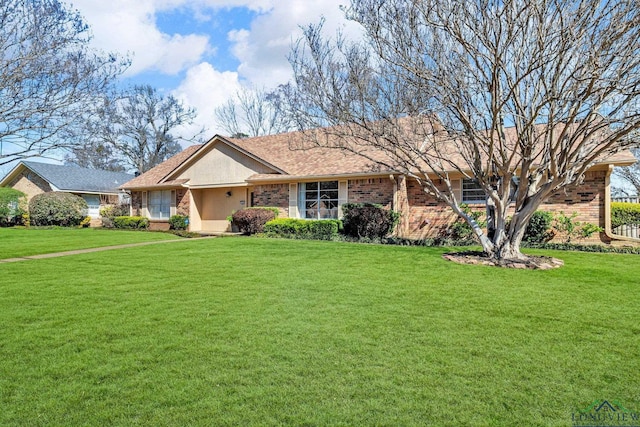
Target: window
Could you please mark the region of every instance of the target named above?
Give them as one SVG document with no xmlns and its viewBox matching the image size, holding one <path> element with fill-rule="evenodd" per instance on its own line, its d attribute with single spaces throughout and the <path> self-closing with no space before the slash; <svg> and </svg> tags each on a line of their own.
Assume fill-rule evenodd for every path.
<svg viewBox="0 0 640 427">
<path fill-rule="evenodd" d="M 307 219 L 337 219 L 338 215 L 338 181 L 327 181 L 325 182 L 312 182 L 299 184 L 299 209 L 301 217 Z"/>
<path fill-rule="evenodd" d="M 482 204 L 486 203 L 486 196 L 484 191 L 477 181 L 468 179 L 462 179 L 462 202 L 468 204 Z"/>
<path fill-rule="evenodd" d="M 165 190 L 163 191 L 155 191 L 149 192 L 149 200 L 148 204 L 149 216 L 152 219 L 168 219 L 170 215 L 171 200 L 171 190 Z"/>
</svg>

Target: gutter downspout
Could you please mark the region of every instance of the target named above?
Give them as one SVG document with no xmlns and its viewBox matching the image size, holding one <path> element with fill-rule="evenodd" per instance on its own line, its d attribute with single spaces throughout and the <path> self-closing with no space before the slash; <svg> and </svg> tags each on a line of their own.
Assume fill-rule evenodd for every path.
<svg viewBox="0 0 640 427">
<path fill-rule="evenodd" d="M 614 167 L 614 166 L 610 164 L 606 173 L 605 178 L 604 210 L 605 234 L 612 241 L 624 241 L 636 243 L 640 243 L 640 238 L 636 238 L 617 235 L 612 233 L 611 222 L 611 199 L 610 180 Z"/>
</svg>

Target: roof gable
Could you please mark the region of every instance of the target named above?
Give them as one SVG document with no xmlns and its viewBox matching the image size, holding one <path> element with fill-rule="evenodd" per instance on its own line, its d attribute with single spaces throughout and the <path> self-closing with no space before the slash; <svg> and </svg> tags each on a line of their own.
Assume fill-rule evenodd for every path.
<svg viewBox="0 0 640 427">
<path fill-rule="evenodd" d="M 189 181 L 189 187 L 218 185 L 225 184 L 244 184 L 247 178 L 255 174 L 277 174 L 283 172 L 251 154 L 220 137 L 214 137 L 194 155 L 166 177 L 167 180 L 180 180 Z"/>
</svg>

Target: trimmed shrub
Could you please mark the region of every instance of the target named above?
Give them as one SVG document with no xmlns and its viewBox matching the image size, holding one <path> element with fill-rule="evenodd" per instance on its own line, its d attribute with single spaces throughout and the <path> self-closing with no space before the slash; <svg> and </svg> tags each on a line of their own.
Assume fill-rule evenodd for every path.
<svg viewBox="0 0 640 427">
<path fill-rule="evenodd" d="M 90 216 L 86 216 L 81 222 L 79 225 L 81 227 L 85 228 L 89 227 L 92 219 Z"/>
<path fill-rule="evenodd" d="M 276 215 L 273 210 L 265 208 L 246 208 L 233 213 L 232 218 L 233 223 L 238 227 L 239 231 L 245 234 L 249 234 L 249 235 L 263 232 L 264 226 L 267 222 L 276 218 Z"/>
<path fill-rule="evenodd" d="M 113 218 L 117 216 L 127 216 L 130 211 L 130 204 L 124 204 L 109 205 L 102 207 L 99 212 L 101 217 Z"/>
<path fill-rule="evenodd" d="M 149 221 L 147 218 L 139 216 L 118 216 L 113 218 L 113 223 L 115 228 L 122 229 L 147 229 L 149 226 Z"/>
<path fill-rule="evenodd" d="M 26 213 L 27 203 L 25 194 L 15 189 L 4 187 L 0 187 L 0 227 L 5 227 L 24 224 L 23 218 Z"/>
<path fill-rule="evenodd" d="M 188 226 L 189 221 L 188 220 L 188 216 L 178 215 L 174 215 L 169 218 L 169 223 L 171 231 L 172 230 L 186 230 Z"/>
<path fill-rule="evenodd" d="M 550 241 L 554 235 L 551 230 L 553 219 L 553 215 L 551 212 L 543 211 L 536 211 L 532 216 L 527 226 L 523 237 L 523 241 L 531 244 L 544 243 Z"/>
<path fill-rule="evenodd" d="M 113 219 L 119 216 L 128 216 L 130 211 L 130 204 L 117 204 L 115 205 L 109 205 L 101 208 L 99 212 L 101 217 L 102 227 L 107 228 L 113 228 L 115 227 Z"/>
<path fill-rule="evenodd" d="M 264 231 L 268 236 L 291 238 L 323 240 L 331 240 L 337 237 L 342 227 L 342 222 L 338 220 L 307 220 L 291 218 L 273 219 L 264 225 Z"/>
<path fill-rule="evenodd" d="M 352 237 L 373 239 L 385 237 L 393 231 L 399 220 L 399 213 L 385 209 L 380 204 L 364 203 L 349 203 L 342 205 L 343 213 L 344 234 Z"/>
<path fill-rule="evenodd" d="M 29 212 L 31 225 L 40 226 L 78 226 L 85 219 L 88 207 L 84 199 L 78 196 L 69 193 L 57 192 L 52 192 L 48 193 L 44 193 L 34 196 L 29 203 Z"/>
<path fill-rule="evenodd" d="M 611 205 L 611 223 L 612 229 L 622 225 L 640 225 L 640 203 L 612 202 Z"/>
</svg>

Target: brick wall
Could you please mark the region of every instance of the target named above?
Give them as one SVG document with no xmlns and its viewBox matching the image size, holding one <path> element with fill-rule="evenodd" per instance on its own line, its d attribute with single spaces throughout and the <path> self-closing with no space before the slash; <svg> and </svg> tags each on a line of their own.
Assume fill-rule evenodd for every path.
<svg viewBox="0 0 640 427">
<path fill-rule="evenodd" d="M 22 172 L 11 181 L 8 186 L 24 193 L 27 195 L 28 202 L 33 196 L 47 192 L 51 192 L 52 190 L 50 184 L 39 176 L 32 172 L 26 170 Z"/>
<path fill-rule="evenodd" d="M 289 183 L 283 184 L 268 184 L 255 186 L 253 190 L 254 196 L 254 201 L 253 199 L 254 206 L 271 207 L 276 207 L 280 209 L 280 217 L 288 217 L 289 197 Z"/>
<path fill-rule="evenodd" d="M 444 203 L 439 201 L 434 197 L 426 193 L 421 187 L 417 181 L 409 179 L 406 184 L 406 188 L 408 205 L 408 216 L 406 212 L 402 215 L 408 217 L 405 228 L 402 232 L 403 237 L 418 239 L 423 238 L 440 236 L 444 234 L 451 223 L 455 221 L 457 217 L 452 211 L 450 207 Z"/>
<path fill-rule="evenodd" d="M 393 204 L 394 182 L 388 178 L 371 178 L 369 179 L 365 179 L 349 180 L 348 185 L 348 201 L 351 203 L 373 203 L 380 204 L 387 208 L 391 208 Z"/>
<path fill-rule="evenodd" d="M 587 172 L 583 184 L 553 194 L 547 201 L 540 206 L 539 210 L 548 211 L 556 214 L 563 212 L 567 215 L 577 214 L 575 221 L 586 222 L 594 224 L 604 228 L 604 200 L 606 172 L 602 171 Z M 442 234 L 457 217 L 447 205 L 424 192 L 416 181 L 408 180 L 406 186 L 409 215 L 405 207 L 403 216 L 408 216 L 402 233 L 403 237 L 414 238 L 434 237 Z M 603 232 L 592 236 L 586 243 L 609 242 Z M 478 205 L 471 208 L 484 211 L 485 205 Z M 555 240 L 561 240 L 563 236 L 557 236 Z"/>
<path fill-rule="evenodd" d="M 182 188 L 176 190 L 176 215 L 188 216 L 190 209 L 190 190 Z"/>
</svg>

